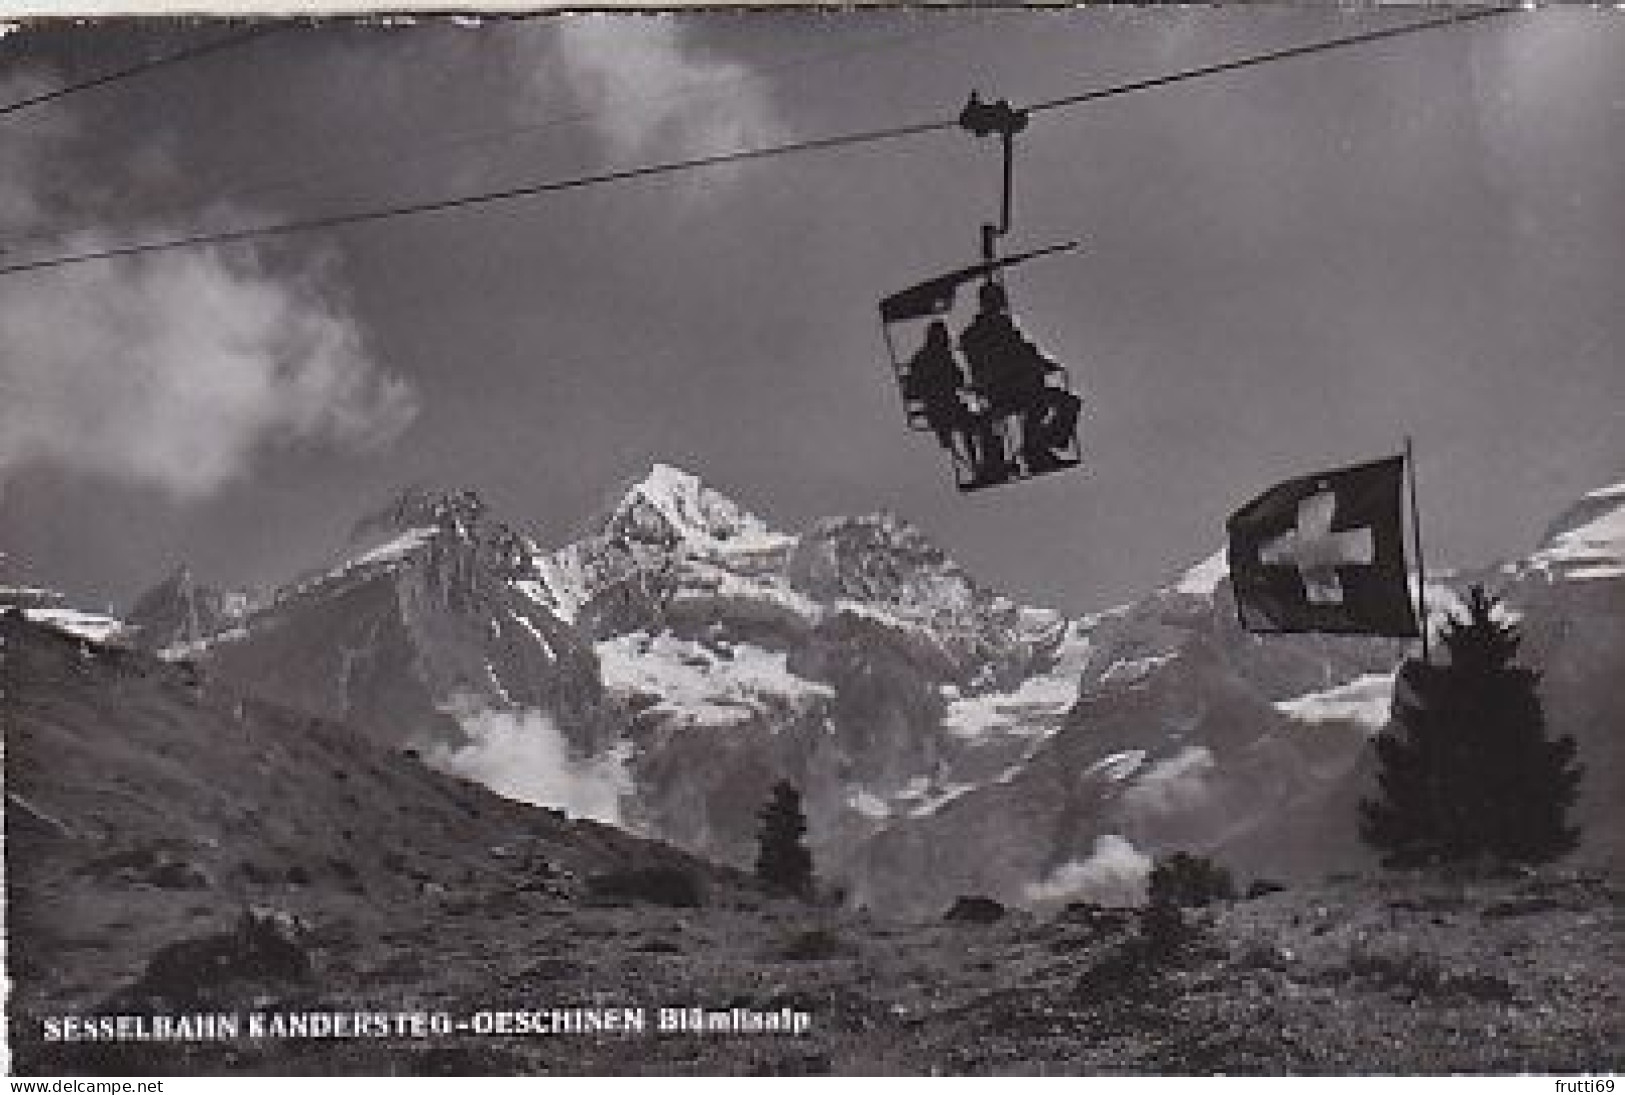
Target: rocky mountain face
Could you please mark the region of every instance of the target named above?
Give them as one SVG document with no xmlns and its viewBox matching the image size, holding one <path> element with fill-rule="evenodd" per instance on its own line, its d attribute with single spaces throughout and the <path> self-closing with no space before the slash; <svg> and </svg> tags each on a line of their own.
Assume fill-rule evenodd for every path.
<svg viewBox="0 0 1625 1095">
<path fill-rule="evenodd" d="M 414 490 L 359 524 L 352 550 L 340 565 L 279 590 L 273 600 L 234 626 L 187 650 L 222 676 L 269 698 L 348 723 L 375 742 L 420 751 L 470 746 L 469 722 L 488 712 L 546 711 L 580 748 L 591 750 L 605 737 L 608 716 L 590 644 L 525 591 L 530 546 L 508 528 L 487 518 L 476 495 L 435 496 Z"/>
<path fill-rule="evenodd" d="M 1064 655 L 1076 660 L 1080 636 L 1058 613 L 1024 608 L 981 587 L 920 532 L 891 515 L 822 520 L 794 537 L 771 529 L 760 519 L 678 469 L 657 465 L 577 541 L 539 562 L 543 598 L 594 640 L 605 686 L 626 714 L 627 769 L 634 788 L 628 816 L 652 833 L 728 862 L 747 866 L 754 851 L 758 811 L 773 781 L 788 777 L 802 788 L 816 850 L 827 874 L 840 878 L 849 854 L 898 811 L 923 809 L 1005 769 L 1060 717 L 1071 696 L 1042 686 Z M 1000 696 L 1027 716 L 1017 719 L 993 709 Z"/>
<path fill-rule="evenodd" d="M 862 871 L 873 903 L 925 912 L 960 893 L 977 892 L 1025 903 L 1139 900 L 1154 854 L 1177 849 L 1209 853 L 1245 875 L 1293 878 L 1359 864 L 1364 859 L 1351 822 L 1369 736 L 1386 721 L 1392 671 L 1404 653 L 1402 644 L 1380 641 L 1332 642 L 1319 636 L 1258 637 L 1239 630 L 1220 560 L 1210 560 L 1147 599 L 1101 617 L 1090 630 L 1090 645 L 1067 716 L 1022 763 L 927 814 L 901 818 L 867 843 Z M 894 866 L 909 861 L 935 864 L 905 884 Z"/>
<path fill-rule="evenodd" d="M 1356 803 L 1375 791 L 1372 736 L 1388 724 L 1397 664 L 1418 652 L 1414 644 L 1371 638 L 1250 635 L 1237 626 L 1221 553 L 1140 602 L 1103 616 L 1091 630 L 1091 649 L 1067 723 L 1009 777 L 973 789 L 929 816 L 908 819 L 872 837 L 857 875 L 870 881 L 878 905 L 926 910 L 967 891 L 1038 903 L 1134 889 L 1155 853 L 1184 848 L 1209 854 L 1245 876 L 1295 881 L 1373 868 L 1376 858 L 1357 840 Z M 1575 736 L 1586 772 L 1574 817 L 1583 830 L 1577 860 L 1619 868 L 1622 856 L 1620 793 L 1625 790 L 1618 733 L 1625 711 L 1612 680 L 1625 663 L 1625 486 L 1588 494 L 1559 520 L 1530 558 L 1480 572 L 1430 579 L 1426 599 L 1435 633 L 1469 584 L 1481 582 L 1500 598 L 1525 635 L 1522 660 L 1542 672 L 1546 720 L 1552 734 Z M 910 877 L 901 872 L 908 862 L 934 865 Z"/>
<path fill-rule="evenodd" d="M 1180 848 L 1215 854 L 1241 873 L 1287 880 L 1370 864 L 1355 835 L 1354 806 L 1370 782 L 1370 738 L 1385 725 L 1403 642 L 1342 637 L 1254 637 L 1236 626 L 1221 553 L 1132 605 L 1078 620 L 1014 602 L 979 584 L 917 529 L 891 514 L 821 520 L 799 533 L 781 532 L 689 474 L 660 465 L 621 492 L 574 541 L 550 553 L 489 518 L 477 496 L 410 493 L 362 525 L 345 562 L 283 590 L 274 601 L 191 649 L 215 675 L 357 727 L 366 735 L 517 797 L 606 818 L 722 862 L 748 867 L 768 787 L 786 777 L 802 788 L 818 868 L 856 903 L 891 912 L 936 913 L 964 892 L 1031 904 L 1072 898 L 1135 900 L 1155 852 Z M 1552 728 L 1578 737 L 1588 772 L 1581 812 L 1589 855 L 1618 856 L 1618 705 L 1607 677 L 1625 649 L 1624 489 L 1589 495 L 1530 558 L 1482 575 L 1524 621 L 1527 660 L 1545 671 Z M 1430 587 L 1430 602 L 1442 609 L 1466 576 Z"/>
<path fill-rule="evenodd" d="M 236 625 L 251 610 L 247 594 L 226 592 L 196 581 L 189 568 L 183 565 L 137 599 L 124 620 L 133 639 L 145 648 L 156 650 L 202 641 L 206 637 L 218 635 Z"/>
<path fill-rule="evenodd" d="M 1617 866 L 1625 862 L 1625 830 L 1619 805 L 1625 800 L 1625 751 L 1620 730 L 1625 727 L 1625 692 L 1619 685 L 1625 662 L 1625 483 L 1588 493 L 1551 525 L 1539 551 L 1497 570 L 1498 585 L 1518 619 L 1525 637 L 1521 658 L 1542 673 L 1541 693 L 1548 727 L 1555 733 L 1573 735 L 1579 747 L 1578 758 L 1585 768 L 1574 818 L 1582 828 L 1584 852 Z"/>
</svg>

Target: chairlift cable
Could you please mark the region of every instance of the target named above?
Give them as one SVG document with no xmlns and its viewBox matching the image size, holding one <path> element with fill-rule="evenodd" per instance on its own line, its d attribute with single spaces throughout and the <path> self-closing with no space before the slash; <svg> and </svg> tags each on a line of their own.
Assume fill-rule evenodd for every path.
<svg viewBox="0 0 1625 1095">
<path fill-rule="evenodd" d="M 234 243 L 374 222 L 403 216 L 447 212 L 457 209 L 713 167 L 919 136 L 958 128 L 957 117 L 881 128 L 756 148 L 729 151 L 453 197 L 177 237 L 51 257 L 0 266 L 0 275 L 18 274 L 95 261 L 216 244 Z M 1085 92 L 1033 105 L 1028 110 L 1053 110 L 1283 60 L 1422 32 L 1521 10 L 1516 8 L 1501 7 L 1475 10 L 1269 52 Z"/>
<path fill-rule="evenodd" d="M 1286 60 L 1353 46 L 1367 44 L 1432 29 L 1466 23 L 1523 10 L 1519 7 L 1498 7 L 1472 9 L 1431 20 L 1397 26 L 1301 45 L 1178 71 L 1173 73 L 1079 93 L 1033 104 L 1023 108 L 1030 113 L 1040 113 L 1161 87 L 1173 83 L 1212 76 L 1276 61 Z"/>
<path fill-rule="evenodd" d="M 590 122 L 606 114 L 601 108 L 562 113 L 542 120 L 454 136 L 414 147 L 404 157 L 398 152 L 377 144 L 350 159 L 315 170 L 283 175 L 263 182 L 206 195 L 213 202 L 246 199 L 303 188 L 350 169 L 386 160 L 396 168 L 403 162 L 417 162 L 430 153 L 477 148 L 569 125 Z M 822 50 L 778 64 L 748 71 L 744 76 L 715 77 L 681 84 L 662 100 L 667 103 L 677 99 L 721 94 L 744 78 L 757 78 L 795 69 L 820 66 L 862 54 L 908 46 L 975 29 L 983 23 L 969 23 L 925 32 L 916 30 L 845 49 Z M 609 111 L 636 103 L 642 96 L 630 94 L 614 97 L 609 105 Z M 537 18 L 534 14 L 482 18 L 508 23 Z M 34 239 L 16 241 L 9 249 L 15 250 Z"/>
<path fill-rule="evenodd" d="M 193 47 L 176 51 L 82 81 L 66 85 L 12 102 L 0 105 L 0 116 L 12 114 L 75 94 L 134 77 L 156 69 L 189 61 L 211 54 L 240 46 L 284 28 L 279 25 L 256 27 Z"/>
</svg>

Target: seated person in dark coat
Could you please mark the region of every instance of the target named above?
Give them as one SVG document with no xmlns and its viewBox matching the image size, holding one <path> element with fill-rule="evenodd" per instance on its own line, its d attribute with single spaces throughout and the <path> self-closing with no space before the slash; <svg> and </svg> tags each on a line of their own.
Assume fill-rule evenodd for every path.
<svg viewBox="0 0 1625 1095">
<path fill-rule="evenodd" d="M 1029 474 L 1050 470 L 1063 464 L 1055 452 L 1070 446 L 1081 409 L 1081 400 L 1069 391 L 1048 385 L 1048 375 L 1062 370 L 1024 337 L 1009 314 L 1004 288 L 990 281 L 980 289 L 980 310 L 960 336 L 960 344 L 970 371 L 973 387 L 987 400 L 990 413 L 996 416 L 1020 414 L 1022 426 L 1021 454 Z"/>
<path fill-rule="evenodd" d="M 929 326 L 923 345 L 908 362 L 904 386 L 905 398 L 919 403 L 921 412 L 943 446 L 956 454 L 962 454 L 974 469 L 979 468 L 978 455 L 992 451 L 985 436 L 986 426 L 982 418 L 971 411 L 966 402 L 966 388 L 959 363 L 954 353 L 948 329 L 943 321 L 935 320 Z"/>
</svg>

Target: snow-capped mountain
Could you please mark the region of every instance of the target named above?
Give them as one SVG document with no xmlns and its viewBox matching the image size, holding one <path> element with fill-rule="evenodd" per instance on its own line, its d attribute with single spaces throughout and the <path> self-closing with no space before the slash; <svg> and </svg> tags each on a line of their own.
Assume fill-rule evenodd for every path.
<svg viewBox="0 0 1625 1095">
<path fill-rule="evenodd" d="M 1157 852 L 1183 848 L 1211 854 L 1242 874 L 1286 880 L 1373 867 L 1373 855 L 1357 841 L 1356 803 L 1374 790 L 1371 738 L 1388 724 L 1398 662 L 1416 654 L 1415 644 L 1373 638 L 1250 635 L 1237 627 L 1220 553 L 1134 605 L 1102 615 L 1091 631 L 1091 651 L 1081 677 L 1078 702 L 1064 726 L 1015 771 L 969 791 L 928 817 L 905 819 L 870 839 L 854 875 L 868 880 L 875 905 L 928 911 L 962 892 L 977 892 L 1030 901 L 1131 892 Z M 1619 803 L 1625 782 L 1618 728 L 1625 724 L 1625 706 L 1615 682 L 1625 662 L 1625 484 L 1589 493 L 1553 525 L 1541 547 L 1527 558 L 1479 573 L 1430 577 L 1426 596 L 1435 633 L 1469 584 L 1484 582 L 1524 633 L 1523 661 L 1541 671 L 1547 724 L 1555 735 L 1573 735 L 1586 771 L 1575 816 L 1583 834 L 1579 859 L 1619 863 L 1625 848 Z M 910 863 L 935 865 L 927 872 L 907 872 Z"/>
<path fill-rule="evenodd" d="M 348 722 L 375 741 L 422 751 L 470 747 L 470 728 L 489 712 L 545 711 L 578 748 L 594 749 L 607 730 L 595 655 L 574 629 L 525 592 L 534 547 L 507 527 L 486 518 L 482 502 L 472 493 L 439 496 L 413 490 L 358 525 L 356 539 L 339 563 L 279 590 L 273 600 L 188 652 L 210 664 L 218 675 L 272 699 Z"/>
<path fill-rule="evenodd" d="M 243 615 L 198 610 L 215 604 L 182 571 L 143 599 L 143 618 L 154 641 L 172 639 L 168 654 L 201 661 L 214 678 L 355 726 L 360 732 L 510 793 L 620 821 L 724 861 L 749 865 L 760 806 L 771 783 L 787 776 L 802 786 L 821 858 L 836 876 L 849 849 L 894 818 L 921 815 L 1007 770 L 1062 724 L 1088 651 L 1088 624 L 1017 604 L 980 586 L 918 530 L 890 514 L 822 520 L 800 534 L 781 532 L 685 472 L 659 464 L 619 495 L 577 541 L 548 553 L 489 517 L 477 495 L 409 492 L 358 525 L 356 539 L 333 565 L 302 577 Z"/>
<path fill-rule="evenodd" d="M 1556 520 L 1548 530 L 1542 546 L 1514 569 L 1522 576 L 1542 575 L 1558 580 L 1582 581 L 1625 578 L 1625 482 L 1589 492 Z"/>
<path fill-rule="evenodd" d="M 30 621 L 44 624 L 77 637 L 99 643 L 123 641 L 130 631 L 127 621 L 110 612 L 99 612 L 72 605 L 67 596 L 60 591 L 46 587 L 0 582 L 0 612 L 17 612 Z"/>
<path fill-rule="evenodd" d="M 1384 724 L 1402 644 L 1367 640 L 1336 645 L 1316 636 L 1258 638 L 1238 629 L 1222 569 L 1211 558 L 1141 601 L 1101 616 L 1091 629 L 1089 651 L 1074 682 L 1075 704 L 1024 760 L 926 816 L 903 818 L 870 840 L 862 852 L 860 898 L 881 907 L 928 913 L 963 893 L 981 893 L 1020 903 L 1075 899 L 1132 900 L 1141 895 L 1154 854 L 1177 849 L 1212 853 L 1245 876 L 1294 877 L 1361 862 L 1349 790 L 1357 781 L 1369 736 Z M 902 870 L 910 862 L 934 864 L 927 872 Z"/>
<path fill-rule="evenodd" d="M 787 776 L 802 786 L 817 846 L 832 869 L 858 841 L 896 815 L 927 810 L 1003 770 L 1060 720 L 1072 700 L 1084 636 L 1057 613 L 1024 608 L 981 587 L 918 530 L 890 514 L 823 520 L 797 536 L 778 531 L 686 472 L 660 464 L 629 488 L 583 538 L 538 561 L 540 597 L 593 638 L 605 687 L 627 716 L 628 771 L 636 789 L 629 815 L 668 840 L 731 862 L 748 864 L 753 853 L 758 810 L 772 781 Z"/>
<path fill-rule="evenodd" d="M 893 514 L 821 519 L 800 532 L 781 531 L 690 474 L 661 464 L 617 494 L 574 541 L 548 552 L 490 518 L 476 495 L 411 492 L 363 523 L 341 562 L 297 582 L 191 651 L 238 684 L 357 726 L 362 732 L 511 795 L 616 821 L 720 861 L 749 866 L 766 789 L 783 777 L 802 788 L 819 870 L 861 904 L 931 914 L 964 892 L 1023 902 L 1136 895 L 1154 853 L 1178 848 L 1210 852 L 1246 874 L 1287 879 L 1370 864 L 1356 837 L 1353 808 L 1370 780 L 1370 739 L 1386 723 L 1395 669 L 1412 647 L 1392 640 L 1324 636 L 1256 637 L 1237 625 L 1220 552 L 1135 603 L 1082 619 L 1015 603 L 980 584 L 918 530 Z M 1528 633 L 1528 659 L 1546 673 L 1552 727 L 1577 736 L 1588 772 L 1581 813 L 1592 853 L 1618 854 L 1616 827 L 1619 747 L 1602 728 L 1620 725 L 1610 679 L 1625 649 L 1624 487 L 1587 496 L 1531 557 L 1488 574 Z M 1464 576 L 1429 583 L 1437 619 Z"/>
</svg>

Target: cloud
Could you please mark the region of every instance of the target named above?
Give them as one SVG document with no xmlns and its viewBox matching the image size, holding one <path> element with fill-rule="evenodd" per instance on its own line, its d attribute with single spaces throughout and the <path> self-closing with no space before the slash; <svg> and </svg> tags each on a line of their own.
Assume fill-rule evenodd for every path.
<svg viewBox="0 0 1625 1095">
<path fill-rule="evenodd" d="M 1142 821 L 1197 810 L 1210 800 L 1209 777 L 1215 772 L 1216 762 L 1211 750 L 1201 746 L 1186 746 L 1175 756 L 1159 761 L 1144 772 L 1122 793 L 1121 802 L 1130 816 Z"/>
<path fill-rule="evenodd" d="M 1043 880 L 1026 885 L 1024 892 L 1028 900 L 1035 902 L 1086 901 L 1102 905 L 1126 906 L 1144 904 L 1153 861 L 1122 836 L 1107 833 L 1097 838 L 1092 853 L 1086 861 L 1072 860 L 1059 867 Z"/>
<path fill-rule="evenodd" d="M 256 451 L 266 445 L 324 441 L 366 447 L 392 440 L 412 419 L 418 406 L 407 383 L 384 374 L 369 357 L 358 321 L 335 303 L 336 295 L 313 273 L 294 279 L 269 275 L 249 250 L 193 249 L 21 275 L 0 281 L 0 472 L 35 462 L 164 490 L 179 499 L 200 499 L 246 473 Z M 108 236 L 82 235 L 67 245 L 72 250 L 106 245 Z"/>
<path fill-rule="evenodd" d="M 43 465 L 165 491 L 177 500 L 198 500 L 246 474 L 256 454 L 267 447 L 329 442 L 363 449 L 393 440 L 415 417 L 418 402 L 405 380 L 388 375 L 370 355 L 362 327 L 331 272 L 314 263 L 292 273 L 268 270 L 255 247 L 239 244 L 227 249 L 204 247 L 0 276 L 0 482 L 17 467 Z M 0 244 L 13 247 L 0 261 L 95 250 L 184 233 L 175 227 L 121 214 L 162 190 L 175 165 L 158 139 L 143 140 L 111 162 L 86 160 L 83 135 L 72 113 L 53 104 L 20 117 L 0 144 Z M 9 101 L 53 86 L 48 75 L 15 76 L 0 84 L 0 95 Z M 228 215 L 218 206 L 199 215 L 202 225 Z M 251 210 L 230 210 L 233 224 L 256 218 Z"/>
<path fill-rule="evenodd" d="M 554 720 L 536 709 L 511 713 L 454 704 L 454 714 L 470 742 L 458 747 L 438 746 L 426 753 L 426 762 L 439 770 L 480 783 L 499 795 L 532 805 L 559 808 L 571 815 L 621 825 L 620 799 L 633 789 L 621 757 L 613 752 L 589 758 L 574 757 Z"/>
<path fill-rule="evenodd" d="M 655 156 L 664 158 L 719 152 L 777 142 L 786 134 L 765 81 L 745 64 L 713 55 L 694 43 L 688 31 L 694 25 L 678 17 L 575 16 L 559 21 L 553 45 L 554 63 L 536 67 L 537 89 L 545 95 L 556 90 L 555 81 L 562 80 L 564 89 L 589 115 L 595 131 L 616 161 Z"/>
</svg>

